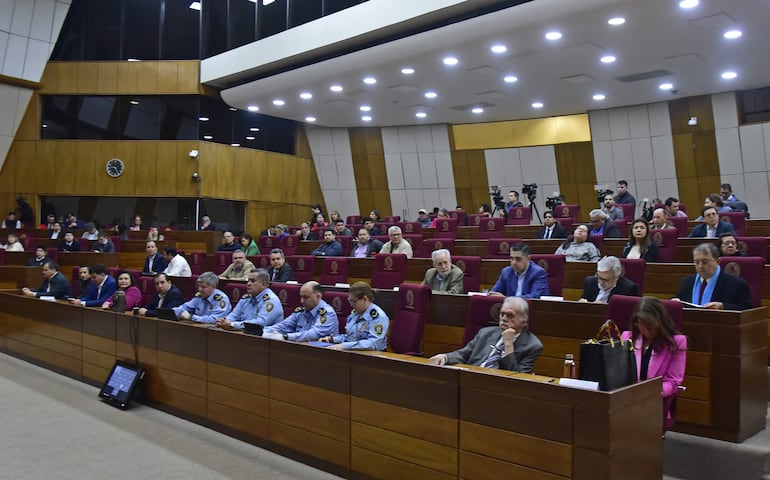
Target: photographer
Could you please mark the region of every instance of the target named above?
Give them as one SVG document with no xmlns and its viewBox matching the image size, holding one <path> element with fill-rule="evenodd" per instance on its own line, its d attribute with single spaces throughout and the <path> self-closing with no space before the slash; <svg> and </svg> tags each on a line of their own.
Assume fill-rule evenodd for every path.
<svg viewBox="0 0 770 480">
<path fill-rule="evenodd" d="M 511 190 L 508 194 L 508 201 L 505 205 L 505 211 L 507 216 L 511 208 L 520 207 L 524 207 L 523 203 L 519 201 L 519 194 L 516 190 Z"/>
</svg>

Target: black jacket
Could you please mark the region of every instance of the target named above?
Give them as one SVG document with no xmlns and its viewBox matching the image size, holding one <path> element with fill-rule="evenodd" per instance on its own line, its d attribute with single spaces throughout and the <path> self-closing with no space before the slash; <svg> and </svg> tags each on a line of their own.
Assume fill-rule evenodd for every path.
<svg viewBox="0 0 770 480">
<path fill-rule="evenodd" d="M 722 271 L 719 276 L 710 301 L 722 302 L 726 310 L 745 310 L 753 307 L 751 297 L 749 286 L 743 279 L 726 273 Z M 682 300 L 692 303 L 692 292 L 694 283 L 698 276 L 697 274 L 693 274 L 682 280 L 677 297 Z"/>
<path fill-rule="evenodd" d="M 620 277 L 614 288 L 610 292 L 609 299 L 614 295 L 639 296 L 640 295 L 637 285 L 624 277 Z M 598 278 L 595 276 L 590 276 L 585 278 L 584 290 L 580 297 L 592 302 L 595 301 L 599 293 Z"/>
</svg>

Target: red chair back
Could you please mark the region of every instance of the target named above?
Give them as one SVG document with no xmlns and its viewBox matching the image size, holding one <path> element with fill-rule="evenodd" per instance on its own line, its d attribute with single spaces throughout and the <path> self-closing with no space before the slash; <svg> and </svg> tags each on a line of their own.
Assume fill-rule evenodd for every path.
<svg viewBox="0 0 770 480">
<path fill-rule="evenodd" d="M 478 226 L 477 237 L 481 239 L 500 238 L 504 237 L 505 218 L 489 217 L 488 218 L 482 219 Z"/>
<path fill-rule="evenodd" d="M 566 262 L 566 258 L 564 255 L 544 254 L 532 254 L 529 259 L 535 263 L 546 271 L 550 295 L 555 296 L 562 296 L 563 290 L 564 274 Z"/>
<path fill-rule="evenodd" d="M 505 297 L 499 296 L 474 295 L 469 298 L 468 307 L 466 315 L 463 345 L 466 345 L 478 332 L 482 328 L 492 325 L 499 325 L 500 310 Z"/>
<path fill-rule="evenodd" d="M 646 263 L 645 259 L 633 259 L 619 258 L 622 268 L 622 276 L 623 276 L 637 285 L 640 295 L 644 296 L 644 274 Z"/>
<path fill-rule="evenodd" d="M 467 213 L 463 210 L 453 210 L 448 212 L 451 219 L 452 218 L 453 218 L 457 220 L 459 226 L 464 226 L 468 223 L 466 222 L 467 218 Z"/>
<path fill-rule="evenodd" d="M 270 287 L 273 292 L 277 295 L 281 302 L 284 312 L 284 317 L 287 317 L 294 312 L 297 307 L 300 306 L 300 290 L 301 286 L 299 284 L 273 283 Z"/>
<path fill-rule="evenodd" d="M 467 217 L 468 219 L 468 225 L 471 226 L 478 226 L 486 219 L 491 218 L 489 214 L 483 213 L 485 214 L 472 214 Z"/>
<path fill-rule="evenodd" d="M 430 258 L 433 251 L 441 249 L 446 249 L 450 251 L 450 255 L 452 254 L 454 246 L 454 238 L 431 238 L 429 239 L 425 239 L 422 241 L 423 247 L 423 251 L 426 257 Z"/>
<path fill-rule="evenodd" d="M 577 204 L 562 204 L 554 208 L 554 213 L 557 218 L 561 218 L 572 217 L 573 219 L 580 218 L 580 206 Z"/>
<path fill-rule="evenodd" d="M 58 263 L 58 249 L 55 247 L 48 247 L 46 250 L 48 258 L 52 259 Z M 0 264 L 4 263 L 0 258 Z"/>
<path fill-rule="evenodd" d="M 384 254 L 380 253 L 375 256 L 375 264 L 371 280 L 371 287 L 376 288 L 391 289 L 401 284 L 404 280 L 407 257 L 403 254 Z"/>
<path fill-rule="evenodd" d="M 531 207 L 513 207 L 508 211 L 507 221 L 506 223 L 510 225 L 529 225 L 531 220 Z"/>
<path fill-rule="evenodd" d="M 734 257 L 726 256 L 719 258 L 719 263 L 722 270 L 729 274 L 739 277 L 746 281 L 750 287 L 752 302 L 752 306 L 756 307 L 761 305 L 764 274 L 764 259 L 761 257 Z"/>
<path fill-rule="evenodd" d="M 280 241 L 279 237 L 273 236 L 261 236 L 258 240 L 258 244 L 260 252 L 269 255 L 270 250 L 277 248 L 281 248 Z"/>
<path fill-rule="evenodd" d="M 338 283 L 348 283 L 350 260 L 348 257 L 328 257 L 323 259 L 323 265 L 320 283 L 323 285 L 334 285 Z"/>
<path fill-rule="evenodd" d="M 422 231 L 423 227 L 421 222 L 399 222 L 398 225 L 401 229 L 403 234 L 411 234 L 422 235 Z"/>
<path fill-rule="evenodd" d="M 475 291 L 476 292 L 480 291 L 481 279 L 481 271 L 482 261 L 480 256 L 452 256 L 452 263 L 457 266 L 464 272 L 463 284 L 465 292 Z"/>
<path fill-rule="evenodd" d="M 232 262 L 232 252 L 218 251 L 214 253 L 214 257 L 211 271 L 218 275 L 224 272 L 227 268 Z"/>
<path fill-rule="evenodd" d="M 668 217 L 667 220 L 676 228 L 679 237 L 687 237 L 688 233 L 687 218 L 678 216 L 674 217 Z"/>
<path fill-rule="evenodd" d="M 735 211 L 733 212 L 725 212 L 720 214 L 720 220 L 724 222 L 732 224 L 738 236 L 745 236 L 746 216 L 746 212 L 740 211 Z"/>
<path fill-rule="evenodd" d="M 738 249 L 740 252 L 745 253 L 750 256 L 756 256 L 761 257 L 767 261 L 767 237 L 737 237 Z"/>
<path fill-rule="evenodd" d="M 262 268 L 266 269 L 271 266 L 269 258 L 269 254 L 259 254 L 261 255 L 249 256 L 246 258 L 251 261 L 255 266 L 257 268 Z"/>
<path fill-rule="evenodd" d="M 679 231 L 676 228 L 674 229 L 650 230 L 650 239 L 658 245 L 658 262 L 663 263 L 669 263 L 674 261 L 676 252 L 677 240 L 680 235 Z"/>
<path fill-rule="evenodd" d="M 427 319 L 431 293 L 430 287 L 426 285 L 406 284 L 400 284 L 396 311 L 390 323 L 390 347 L 395 353 L 415 355 L 421 352 L 420 348 L 422 341 L 424 326 Z"/>
<path fill-rule="evenodd" d="M 331 291 L 324 292 L 322 297 L 334 310 L 337 315 L 339 332 L 345 332 L 346 323 L 348 315 L 352 312 L 352 307 L 349 302 L 347 292 Z"/>
<path fill-rule="evenodd" d="M 310 281 L 314 279 L 315 259 L 317 257 L 310 255 L 294 255 L 292 256 L 286 256 L 286 261 L 291 267 L 294 272 L 295 278 L 298 282 L 303 283 Z"/>
<path fill-rule="evenodd" d="M 187 258 L 189 264 L 193 275 L 199 275 L 206 271 L 206 253 L 202 251 L 192 251 Z"/>
<path fill-rule="evenodd" d="M 120 252 L 120 248 L 121 242 L 120 236 L 114 235 L 109 237 L 112 241 L 114 245 L 115 248 L 115 252 Z"/>
<path fill-rule="evenodd" d="M 353 226 L 357 228 L 361 226 L 361 220 L 362 216 L 360 215 L 351 215 L 346 217 L 346 225 L 351 226 Z"/>
<path fill-rule="evenodd" d="M 382 219 L 386 223 L 392 224 L 396 224 L 401 221 L 401 217 L 397 215 L 393 215 L 395 216 L 387 216 Z"/>
<path fill-rule="evenodd" d="M 447 237 L 456 238 L 458 225 L 458 220 L 453 218 L 440 218 L 437 223 L 435 229 L 434 237 L 439 238 L 445 238 Z"/>
<path fill-rule="evenodd" d="M 79 242 L 80 250 L 83 252 L 88 252 L 92 250 L 90 242 L 96 242 L 94 241 L 89 241 L 88 239 L 82 237 L 78 238 L 77 237 L 78 244 Z"/>
<path fill-rule="evenodd" d="M 413 257 L 420 258 L 424 258 L 427 256 L 423 248 L 423 240 L 421 234 L 410 234 L 408 235 L 404 234 L 403 237 L 411 245 L 413 253 Z"/>
<path fill-rule="evenodd" d="M 285 256 L 289 256 L 296 255 L 298 247 L 300 243 L 300 235 L 294 234 L 296 235 L 287 235 L 282 238 L 280 247 L 284 252 Z"/>
<path fill-rule="evenodd" d="M 618 228 L 620 232 L 621 236 L 621 238 L 623 238 L 627 237 L 628 233 L 628 222 L 625 218 L 621 220 L 614 220 L 613 222 Z"/>
<path fill-rule="evenodd" d="M 246 284 L 242 282 L 228 282 L 223 285 L 222 290 L 229 298 L 232 306 L 234 308 L 240 299 L 247 293 L 246 288 Z"/>
<path fill-rule="evenodd" d="M 502 259 L 510 260 L 510 247 L 522 240 L 518 238 L 490 238 L 487 243 L 487 255 L 483 258 Z"/>
<path fill-rule="evenodd" d="M 595 245 L 601 254 L 603 247 L 603 235 L 589 235 L 587 240 Z"/>
<path fill-rule="evenodd" d="M 623 220 L 626 222 L 631 222 L 635 218 L 636 204 L 617 204 L 623 211 Z"/>
<path fill-rule="evenodd" d="M 642 297 L 618 295 L 613 295 L 608 302 L 608 309 L 607 318 L 612 320 L 618 326 L 621 331 L 627 331 L 631 330 L 631 318 L 634 309 Z M 681 332 L 683 315 L 683 303 L 673 300 L 661 300 L 672 319 L 678 330 Z"/>
</svg>

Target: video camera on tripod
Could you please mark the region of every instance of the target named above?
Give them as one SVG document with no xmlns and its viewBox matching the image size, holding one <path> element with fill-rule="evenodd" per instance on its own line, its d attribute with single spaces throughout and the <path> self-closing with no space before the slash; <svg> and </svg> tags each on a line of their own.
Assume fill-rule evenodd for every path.
<svg viewBox="0 0 770 480">
<path fill-rule="evenodd" d="M 597 202 L 601 205 L 603 205 L 605 197 L 608 195 L 613 195 L 614 197 L 615 192 L 606 188 L 602 189 L 598 188 L 596 189 L 597 195 Z"/>
<path fill-rule="evenodd" d="M 530 184 L 522 184 L 522 193 L 526 195 L 530 202 L 531 203 L 537 196 L 537 192 L 538 186 L 535 182 Z"/>
<path fill-rule="evenodd" d="M 504 202 L 500 186 L 492 185 L 489 188 L 489 194 L 492 199 L 492 202 L 494 206 L 492 213 L 493 217 L 496 212 L 505 212 L 505 202 Z"/>
</svg>

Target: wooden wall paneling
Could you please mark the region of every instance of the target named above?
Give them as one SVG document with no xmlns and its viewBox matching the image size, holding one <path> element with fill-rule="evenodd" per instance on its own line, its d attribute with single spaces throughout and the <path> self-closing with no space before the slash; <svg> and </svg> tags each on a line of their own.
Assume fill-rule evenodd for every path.
<svg viewBox="0 0 770 480">
<path fill-rule="evenodd" d="M 64 194 L 71 194 L 77 191 L 74 186 L 78 185 L 79 172 L 78 148 L 79 142 L 67 141 L 53 141 L 54 149 L 55 153 L 53 159 L 46 162 L 46 166 L 54 173 L 54 178 L 51 178 L 51 193 Z M 41 191 L 42 194 L 47 191 Z"/>
<path fill-rule="evenodd" d="M 59 167 L 58 159 L 56 156 L 56 145 L 54 142 L 42 141 L 33 142 L 35 147 L 35 156 L 32 161 L 35 169 L 40 173 L 36 190 L 38 192 L 53 192 L 61 189 L 60 183 L 61 181 L 57 174 Z M 39 212 L 39 209 L 34 212 Z"/>
<path fill-rule="evenodd" d="M 360 210 L 367 213 L 373 209 L 378 209 L 382 216 L 392 215 L 392 207 L 384 157 L 384 149 L 382 143 L 380 128 L 359 127 L 348 129 L 355 178 Z"/>
<path fill-rule="evenodd" d="M 118 85 L 118 63 L 114 62 L 99 62 L 95 65 L 97 66 L 98 84 L 97 91 L 101 94 L 115 94 L 119 92 Z"/>
<path fill-rule="evenodd" d="M 139 77 L 141 80 L 140 85 L 143 93 L 155 93 L 159 92 L 159 62 L 146 62 L 135 62 L 139 65 L 140 71 Z"/>
<path fill-rule="evenodd" d="M 671 101 L 668 102 L 669 112 L 672 131 L 673 134 L 692 133 L 698 132 L 713 131 L 715 127 L 713 115 L 712 101 L 710 95 L 701 95 L 703 96 L 688 97 Z M 688 125 L 688 121 L 691 116 L 696 116 L 698 121 L 697 126 L 692 126 Z"/>
<path fill-rule="evenodd" d="M 170 171 L 167 160 L 160 157 L 159 152 L 159 142 L 131 142 L 135 145 L 134 152 L 134 180 L 135 194 L 138 196 L 146 195 L 153 196 L 161 194 L 166 195 L 170 189 L 168 183 L 169 179 L 167 175 L 160 174 L 160 172 L 166 170 Z"/>
<path fill-rule="evenodd" d="M 312 152 L 304 125 L 304 124 L 298 122 L 296 126 L 295 137 L 295 156 L 302 158 L 307 158 L 312 159 Z"/>
<path fill-rule="evenodd" d="M 23 190 L 30 191 L 39 191 L 39 186 L 41 173 L 36 167 L 35 157 L 36 149 L 35 142 L 29 142 L 25 141 L 14 145 L 13 151 L 14 155 L 12 160 L 15 164 L 14 173 L 14 191 L 19 192 Z M 10 163 L 8 159 L 5 163 Z"/>
<path fill-rule="evenodd" d="M 27 107 L 14 137 L 14 140 L 39 140 L 41 127 L 40 98 L 38 92 L 34 92 Z"/>
<path fill-rule="evenodd" d="M 16 158 L 18 148 L 17 146 L 20 142 L 16 141 L 11 144 L 7 155 L 0 171 L 0 194 L 7 194 L 11 197 L 16 190 L 16 177 L 15 168 L 17 163 Z M 11 201 L 11 206 L 14 204 Z"/>
<path fill-rule="evenodd" d="M 172 94 L 178 91 L 178 66 L 177 62 L 163 61 L 157 63 L 158 73 L 158 83 L 157 87 L 158 93 L 165 93 Z"/>
<path fill-rule="evenodd" d="M 98 64 L 94 62 L 77 63 L 77 79 L 76 92 L 79 94 L 90 94 L 99 91 Z"/>
<path fill-rule="evenodd" d="M 229 183 L 231 185 L 224 187 L 230 189 L 233 193 L 234 197 L 241 200 L 249 200 L 256 192 L 251 191 L 254 184 L 252 182 L 252 173 L 255 169 L 256 160 L 255 151 L 250 149 L 242 148 L 236 148 L 234 151 L 234 159 L 232 171 L 232 176 Z"/>
<path fill-rule="evenodd" d="M 578 203 L 582 205 L 596 205 L 596 193 L 594 189 L 596 182 L 596 168 L 594 159 L 592 142 L 577 142 L 554 145 L 554 150 L 560 191 L 566 198 L 568 203 Z M 581 212 L 586 219 L 587 212 Z"/>
<path fill-rule="evenodd" d="M 80 63 L 63 62 L 56 65 L 58 69 L 57 83 L 51 86 L 55 93 L 80 93 L 79 84 L 79 80 Z M 44 86 L 40 93 L 48 93 L 47 83 Z"/>
<path fill-rule="evenodd" d="M 180 61 L 176 61 L 178 72 L 177 85 L 175 93 L 199 93 L 200 65 L 200 61 L 196 60 L 182 60 Z"/>
<path fill-rule="evenodd" d="M 490 203 L 488 179 L 484 150 L 457 151 L 453 149 L 451 152 L 452 166 L 458 204 L 462 205 L 468 213 L 476 213 L 479 206 L 483 203 Z"/>
<path fill-rule="evenodd" d="M 144 78 L 140 74 L 140 70 L 135 63 L 143 63 L 141 62 L 119 62 L 117 65 L 117 78 L 116 91 L 123 93 L 130 93 L 142 91 L 139 89 L 144 83 Z"/>
<path fill-rule="evenodd" d="M 59 82 L 59 77 L 62 72 L 61 65 L 67 65 L 72 66 L 73 62 L 49 62 L 45 66 L 40 82 L 42 87 L 41 90 L 44 90 L 50 93 L 50 92 L 54 91 Z"/>
</svg>

